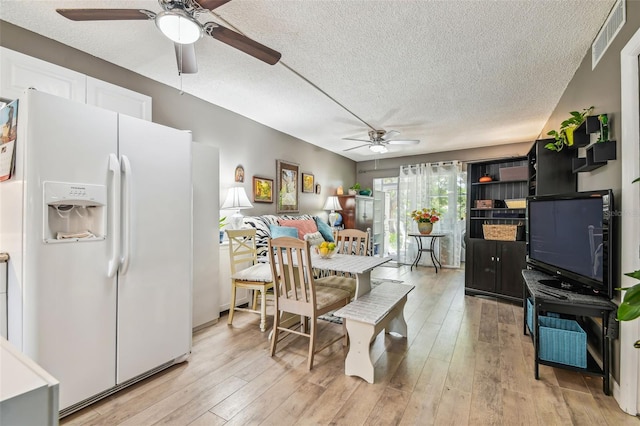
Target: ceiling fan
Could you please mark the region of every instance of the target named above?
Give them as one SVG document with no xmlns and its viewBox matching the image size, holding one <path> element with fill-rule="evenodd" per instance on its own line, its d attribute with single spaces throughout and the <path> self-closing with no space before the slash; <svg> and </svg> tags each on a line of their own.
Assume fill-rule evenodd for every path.
<svg viewBox="0 0 640 426">
<path fill-rule="evenodd" d="M 59 14 L 71 20 L 78 21 L 135 20 L 154 20 L 157 27 L 164 35 L 174 42 L 179 74 L 186 73 L 197 73 L 197 67 L 194 43 L 204 36 L 205 34 L 271 65 L 277 63 L 281 57 L 280 53 L 249 38 L 214 22 L 200 23 L 197 19 L 199 14 L 208 12 L 232 0 L 157 0 L 164 11 L 157 13 L 144 9 L 55 9 Z"/>
<path fill-rule="evenodd" d="M 343 140 L 366 142 L 366 144 L 342 150 L 345 151 L 349 151 L 368 146 L 370 150 L 376 153 L 384 153 L 388 151 L 386 145 L 412 145 L 419 144 L 421 140 L 410 140 L 390 139 L 393 137 L 401 133 L 396 130 L 384 131 L 386 130 L 370 130 L 368 133 L 370 140 L 349 138 L 343 138 Z"/>
</svg>

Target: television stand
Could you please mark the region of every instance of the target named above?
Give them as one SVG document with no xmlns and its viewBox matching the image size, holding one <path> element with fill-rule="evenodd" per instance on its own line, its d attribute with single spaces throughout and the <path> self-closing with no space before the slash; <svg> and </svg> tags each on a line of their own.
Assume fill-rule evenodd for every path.
<svg viewBox="0 0 640 426">
<path fill-rule="evenodd" d="M 524 316 L 523 333 L 527 335 L 527 298 L 531 296 L 533 304 L 532 331 L 534 347 L 534 370 L 535 378 L 539 379 L 539 364 L 576 371 L 591 375 L 603 377 L 603 391 L 606 395 L 610 395 L 610 354 L 611 346 L 609 328 L 609 317 L 616 311 L 617 306 L 609 300 L 603 297 L 590 294 L 580 294 L 560 288 L 549 290 L 549 286 L 542 282 L 553 281 L 552 277 L 540 271 L 526 269 L 521 271 L 524 279 L 523 294 L 523 308 Z M 578 317 L 596 317 L 601 319 L 602 329 L 600 353 L 602 361 L 602 367 L 597 363 L 592 355 L 587 351 L 587 367 L 582 368 L 560 363 L 540 359 L 539 354 L 540 344 L 539 340 L 540 334 L 538 316 L 542 311 L 571 315 Z M 588 336 L 592 331 L 585 330 Z"/>
<path fill-rule="evenodd" d="M 571 284 L 566 282 L 564 282 L 557 278 L 547 278 L 541 279 L 538 282 L 543 285 L 546 286 L 575 293 L 586 295 L 591 295 L 598 296 L 594 291 L 583 286 Z"/>
</svg>

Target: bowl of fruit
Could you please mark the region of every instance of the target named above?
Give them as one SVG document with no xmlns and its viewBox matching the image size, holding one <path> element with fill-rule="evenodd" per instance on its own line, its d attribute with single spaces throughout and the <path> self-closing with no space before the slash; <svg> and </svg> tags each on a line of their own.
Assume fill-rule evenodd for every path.
<svg viewBox="0 0 640 426">
<path fill-rule="evenodd" d="M 333 242 L 329 242 L 325 241 L 323 242 L 317 246 L 316 250 L 319 255 L 323 258 L 327 259 L 333 257 L 336 252 L 336 244 Z"/>
</svg>

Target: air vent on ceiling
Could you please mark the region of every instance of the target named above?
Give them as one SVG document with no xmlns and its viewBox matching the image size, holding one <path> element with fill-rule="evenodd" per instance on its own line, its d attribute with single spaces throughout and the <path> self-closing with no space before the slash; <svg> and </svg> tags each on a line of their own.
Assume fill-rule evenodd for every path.
<svg viewBox="0 0 640 426">
<path fill-rule="evenodd" d="M 625 0 L 618 0 L 612 9 L 604 24 L 595 39 L 592 45 L 592 70 L 594 69 L 626 21 L 626 13 Z"/>
</svg>

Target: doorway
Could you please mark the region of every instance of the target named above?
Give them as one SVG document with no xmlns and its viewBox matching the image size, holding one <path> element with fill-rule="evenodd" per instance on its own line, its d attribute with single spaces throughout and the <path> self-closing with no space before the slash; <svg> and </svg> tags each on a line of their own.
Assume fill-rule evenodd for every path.
<svg viewBox="0 0 640 426">
<path fill-rule="evenodd" d="M 398 190 L 398 177 L 388 177 L 386 178 L 373 178 L 373 185 L 374 193 L 378 193 L 381 195 L 375 197 L 374 204 L 374 212 L 381 214 L 382 240 L 381 251 L 380 255 L 391 257 L 391 265 L 397 265 L 398 255 L 398 218 L 397 214 Z"/>
</svg>

